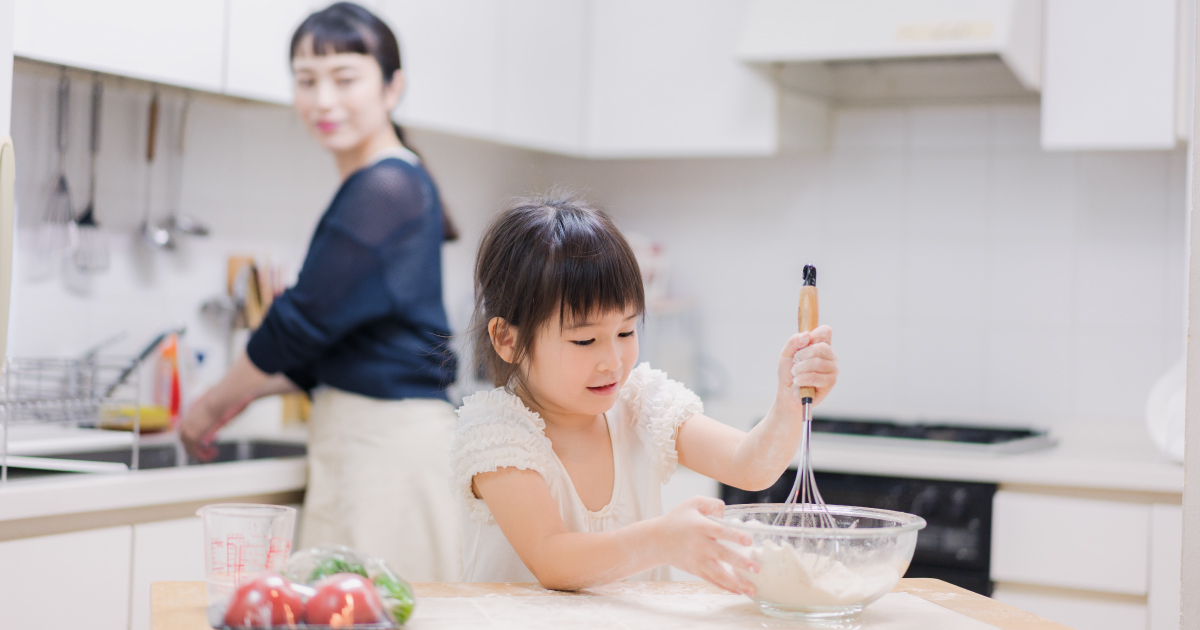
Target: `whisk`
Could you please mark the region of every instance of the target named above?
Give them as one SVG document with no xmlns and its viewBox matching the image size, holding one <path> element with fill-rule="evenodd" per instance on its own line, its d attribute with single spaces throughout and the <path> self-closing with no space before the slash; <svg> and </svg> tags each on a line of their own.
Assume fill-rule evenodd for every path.
<svg viewBox="0 0 1200 630">
<path fill-rule="evenodd" d="M 801 387 L 799 392 L 803 406 L 803 428 L 795 481 L 782 510 L 776 515 L 773 525 L 783 524 L 791 514 L 798 514 L 798 526 L 819 527 L 837 527 L 836 523 L 827 509 L 818 489 L 812 466 L 810 451 L 812 417 L 811 408 L 816 392 L 814 387 Z M 800 332 L 810 332 L 818 326 L 819 313 L 815 266 L 805 265 L 803 269 L 803 285 L 801 289 L 798 313 L 798 324 Z M 800 510 L 793 510 L 791 506 L 800 502 Z"/>
</svg>

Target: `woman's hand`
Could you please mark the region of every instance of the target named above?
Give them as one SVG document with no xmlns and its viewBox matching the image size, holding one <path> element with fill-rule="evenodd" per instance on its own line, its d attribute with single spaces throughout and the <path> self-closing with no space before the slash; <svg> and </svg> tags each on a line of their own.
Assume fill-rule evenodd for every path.
<svg viewBox="0 0 1200 630">
<path fill-rule="evenodd" d="M 686 501 L 657 519 L 656 541 L 667 564 L 701 577 L 715 585 L 735 593 L 753 596 L 755 589 L 750 583 L 725 567 L 722 562 L 742 570 L 757 573 L 759 569 L 757 564 L 718 541 L 724 540 L 743 545 L 753 542 L 749 536 L 714 521 L 706 516 L 719 516 L 723 514 L 724 503 L 718 499 L 698 496 Z"/>
<path fill-rule="evenodd" d="M 299 391 L 295 384 L 281 374 L 270 375 L 259 370 L 243 352 L 233 363 L 224 377 L 187 409 L 179 427 L 180 438 L 185 448 L 191 456 L 201 461 L 210 462 L 217 452 L 211 444 L 217 430 L 243 411 L 252 401 L 265 396 Z"/>
<path fill-rule="evenodd" d="M 180 422 L 179 431 L 181 442 L 190 455 L 201 462 L 211 461 L 217 455 L 217 449 L 211 445 L 217 431 L 234 417 L 241 413 L 254 398 L 247 398 L 243 402 L 223 408 L 217 403 L 215 392 L 210 390 L 191 405 Z"/>
<path fill-rule="evenodd" d="M 836 382 L 838 373 L 837 357 L 831 346 L 832 332 L 830 326 L 820 326 L 812 331 L 793 335 L 787 342 L 779 359 L 778 372 L 778 398 L 790 407 L 797 409 L 801 406 L 800 387 L 814 387 L 816 394 L 812 402 L 817 405 L 827 396 Z"/>
</svg>

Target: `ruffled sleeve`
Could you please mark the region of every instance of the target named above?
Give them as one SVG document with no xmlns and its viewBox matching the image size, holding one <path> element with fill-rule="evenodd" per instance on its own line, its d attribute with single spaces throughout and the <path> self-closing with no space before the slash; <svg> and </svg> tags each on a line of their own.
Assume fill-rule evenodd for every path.
<svg viewBox="0 0 1200 630">
<path fill-rule="evenodd" d="M 500 388 L 466 397 L 462 406 L 457 411 L 459 418 L 449 450 L 452 470 L 451 486 L 454 494 L 464 505 L 470 518 L 488 524 L 494 520 L 485 502 L 475 497 L 471 487 L 474 475 L 508 467 L 536 471 L 545 478 L 553 463 L 553 451 L 549 441 L 544 434 L 544 421 L 522 403 L 518 397 Z"/>
<path fill-rule="evenodd" d="M 692 416 L 703 412 L 703 405 L 699 397 L 682 384 L 668 378 L 663 371 L 650 368 L 649 363 L 643 363 L 632 371 L 620 395 L 634 416 L 638 435 L 648 446 L 653 462 L 653 469 L 659 471 L 663 484 L 670 479 L 678 463 L 678 456 L 675 445 L 679 427 Z"/>
</svg>

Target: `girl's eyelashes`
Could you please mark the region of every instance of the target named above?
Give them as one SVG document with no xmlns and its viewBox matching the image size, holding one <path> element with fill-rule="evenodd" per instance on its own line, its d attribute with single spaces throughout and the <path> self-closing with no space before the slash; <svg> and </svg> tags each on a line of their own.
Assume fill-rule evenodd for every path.
<svg viewBox="0 0 1200 630">
<path fill-rule="evenodd" d="M 593 343 L 595 340 L 593 337 L 592 339 L 582 340 L 572 340 L 571 343 L 580 346 L 587 346 Z M 635 331 L 631 330 L 632 331 L 618 333 L 618 337 L 627 338 L 633 335 Z"/>
</svg>

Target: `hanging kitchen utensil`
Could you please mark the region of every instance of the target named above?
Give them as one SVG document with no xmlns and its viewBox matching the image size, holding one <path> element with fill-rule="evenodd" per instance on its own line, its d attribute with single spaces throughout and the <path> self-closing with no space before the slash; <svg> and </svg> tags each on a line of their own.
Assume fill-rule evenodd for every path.
<svg viewBox="0 0 1200 630">
<path fill-rule="evenodd" d="M 41 222 L 38 227 L 33 274 L 38 277 L 45 277 L 54 274 L 69 241 L 69 224 L 75 219 L 65 167 L 65 161 L 68 144 L 69 100 L 70 81 L 64 67 L 61 73 L 57 91 L 56 126 L 57 171 Z"/>
<path fill-rule="evenodd" d="M 188 93 L 185 97 L 181 112 L 170 183 L 170 191 L 172 207 L 170 213 L 159 223 L 160 227 L 169 231 L 176 237 L 180 235 L 197 236 L 208 236 L 209 230 L 207 226 L 193 217 L 180 213 L 182 190 L 183 167 L 185 155 L 185 142 L 192 95 Z"/>
<path fill-rule="evenodd" d="M 140 228 L 141 237 L 147 243 L 155 247 L 172 250 L 175 246 L 175 240 L 172 232 L 150 222 L 152 170 L 155 157 L 159 111 L 159 94 L 156 88 L 149 105 L 145 178 L 145 201 L 144 216 Z"/>
<path fill-rule="evenodd" d="M 813 471 L 810 450 L 812 417 L 811 408 L 816 392 L 814 387 L 800 387 L 799 392 L 803 407 L 803 418 L 802 435 L 795 481 L 786 501 L 788 507 L 798 501 L 803 506 L 814 506 L 818 509 L 807 510 L 801 513 L 798 525 L 812 527 L 836 527 L 836 523 L 825 507 L 825 503 L 817 487 L 815 475 Z M 798 327 L 800 332 L 810 332 L 818 326 L 819 314 L 815 266 L 805 265 L 803 269 L 803 284 L 800 294 L 800 302 L 798 310 Z M 775 525 L 782 524 L 791 510 L 785 510 L 776 515 Z"/>
<path fill-rule="evenodd" d="M 108 243 L 95 218 L 96 163 L 99 150 L 99 142 L 103 85 L 98 76 L 94 76 L 92 85 L 89 181 L 89 194 L 87 207 L 74 225 L 75 229 L 73 261 L 79 270 L 86 272 L 94 272 L 106 270 L 110 263 Z"/>
</svg>

